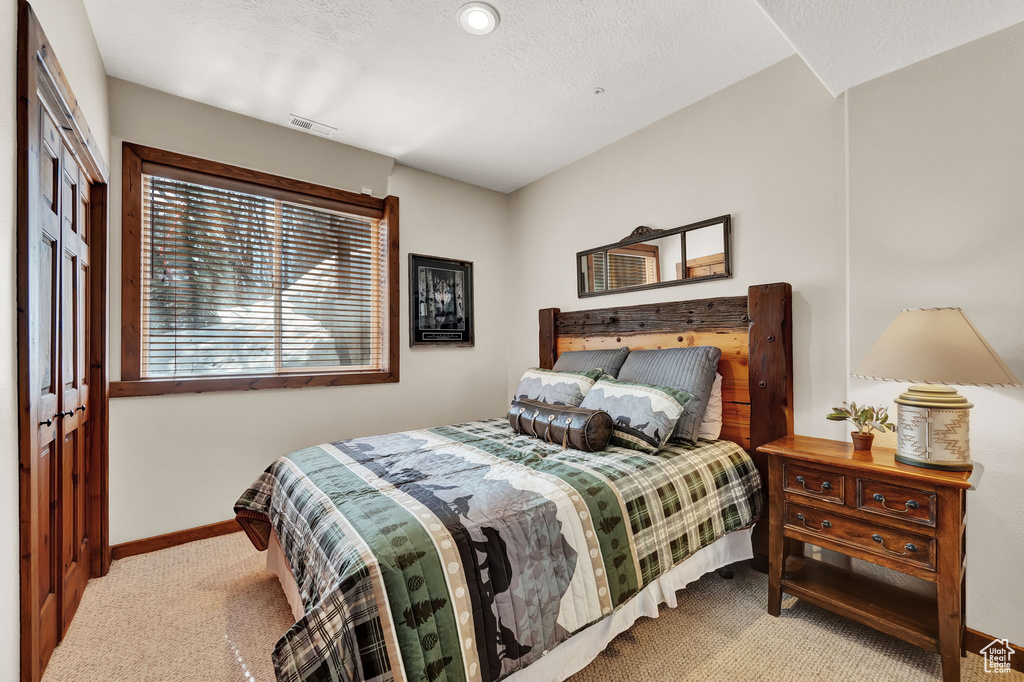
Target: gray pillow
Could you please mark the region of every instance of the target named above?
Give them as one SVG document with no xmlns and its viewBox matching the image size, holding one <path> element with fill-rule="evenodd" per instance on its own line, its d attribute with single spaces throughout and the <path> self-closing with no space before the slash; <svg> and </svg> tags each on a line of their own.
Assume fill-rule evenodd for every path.
<svg viewBox="0 0 1024 682">
<path fill-rule="evenodd" d="M 628 346 L 615 349 L 597 350 L 565 351 L 559 356 L 552 369 L 559 371 L 586 371 L 592 369 L 599 368 L 613 377 L 617 376 L 629 352 Z"/>
<path fill-rule="evenodd" d="M 631 351 L 622 366 L 617 379 L 625 381 L 665 386 L 691 394 L 695 398 L 685 406 L 670 440 L 695 442 L 698 436 L 699 428 L 708 404 L 721 352 L 719 348 L 711 346 Z"/>
</svg>

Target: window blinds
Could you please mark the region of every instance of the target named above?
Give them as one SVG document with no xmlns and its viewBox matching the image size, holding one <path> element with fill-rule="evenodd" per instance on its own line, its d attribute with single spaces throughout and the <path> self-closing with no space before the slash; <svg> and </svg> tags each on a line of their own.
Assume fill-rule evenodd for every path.
<svg viewBox="0 0 1024 682">
<path fill-rule="evenodd" d="M 353 372 L 386 370 L 387 296 L 387 229 L 380 219 L 326 207 L 324 199 L 307 201 L 273 189 L 176 170 L 170 174 L 143 170 L 142 376 L 150 378 L 254 375 L 320 371 Z"/>
<path fill-rule="evenodd" d="M 641 285 L 655 282 L 655 259 L 651 256 L 617 253 L 609 253 L 608 262 L 608 270 L 609 288 L 613 289 Z"/>
</svg>

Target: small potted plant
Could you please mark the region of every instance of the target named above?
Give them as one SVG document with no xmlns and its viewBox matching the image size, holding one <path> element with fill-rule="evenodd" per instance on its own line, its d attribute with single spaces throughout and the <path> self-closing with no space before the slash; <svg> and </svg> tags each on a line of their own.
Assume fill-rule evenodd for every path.
<svg viewBox="0 0 1024 682">
<path fill-rule="evenodd" d="M 870 450 L 874 437 L 873 429 L 883 433 L 895 431 L 895 427 L 889 420 L 887 407 L 877 406 L 859 406 L 854 402 L 848 403 L 844 401 L 841 407 L 834 407 L 832 413 L 827 415 L 827 419 L 835 421 L 848 421 L 858 428 L 851 433 L 855 450 Z"/>
</svg>

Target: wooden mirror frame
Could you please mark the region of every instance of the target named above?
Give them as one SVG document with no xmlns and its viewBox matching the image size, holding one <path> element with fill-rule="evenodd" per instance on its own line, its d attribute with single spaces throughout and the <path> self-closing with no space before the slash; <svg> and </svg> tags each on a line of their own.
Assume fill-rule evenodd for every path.
<svg viewBox="0 0 1024 682">
<path fill-rule="evenodd" d="M 731 214 L 721 216 L 670 229 L 658 229 L 645 226 L 638 226 L 627 236 L 618 242 L 577 252 L 575 258 L 578 298 L 583 298 L 646 290 L 732 277 L 731 260 Z M 583 258 L 597 253 L 639 244 L 652 240 L 680 234 L 683 245 L 683 262 L 685 266 L 685 233 L 718 224 L 723 224 L 725 272 L 695 277 L 677 279 L 602 291 L 587 291 L 584 285 L 584 273 L 580 264 Z"/>
</svg>

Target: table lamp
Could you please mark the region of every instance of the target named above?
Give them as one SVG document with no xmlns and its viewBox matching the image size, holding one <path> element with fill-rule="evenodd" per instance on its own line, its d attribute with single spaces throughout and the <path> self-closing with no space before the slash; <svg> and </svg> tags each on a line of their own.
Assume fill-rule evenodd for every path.
<svg viewBox="0 0 1024 682">
<path fill-rule="evenodd" d="M 1020 382 L 959 308 L 903 309 L 851 374 L 855 377 L 914 384 L 896 399 L 898 415 L 897 461 L 914 466 L 955 471 L 972 470 L 969 445 L 969 410 L 974 406 L 949 385 L 1022 387 Z"/>
</svg>

